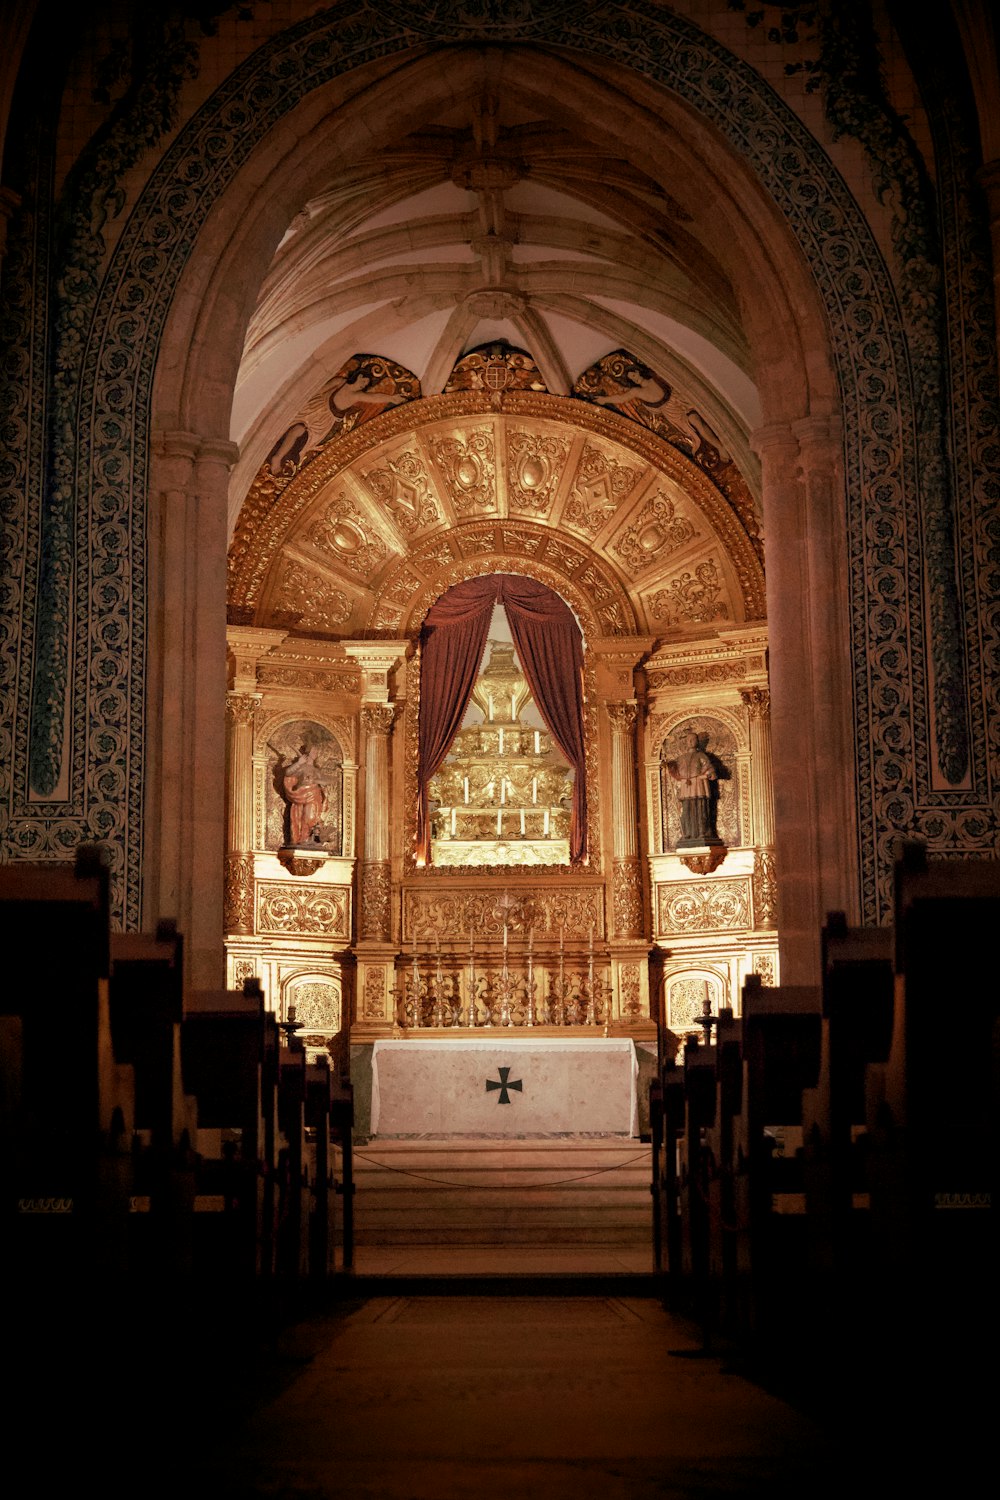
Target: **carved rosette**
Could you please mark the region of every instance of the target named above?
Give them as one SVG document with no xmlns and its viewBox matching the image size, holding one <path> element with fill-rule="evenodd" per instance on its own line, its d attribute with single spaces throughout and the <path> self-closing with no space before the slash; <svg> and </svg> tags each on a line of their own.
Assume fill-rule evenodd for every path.
<svg viewBox="0 0 1000 1500">
<path fill-rule="evenodd" d="M 363 938 L 372 941 L 388 941 L 390 937 L 391 889 L 389 861 L 370 861 L 364 865 L 362 879 L 362 901 L 361 924 Z"/>
<path fill-rule="evenodd" d="M 775 927 L 777 922 L 777 888 L 775 854 L 772 849 L 756 848 L 754 852 L 753 897 L 755 924 L 758 928 Z"/>
<path fill-rule="evenodd" d="M 251 854 L 237 853 L 228 855 L 226 861 L 224 889 L 225 928 L 228 934 L 252 935 L 254 931 L 254 860 Z"/>
<path fill-rule="evenodd" d="M 613 911 L 615 935 L 619 937 L 639 937 L 643 935 L 643 909 L 640 864 L 637 858 L 615 860 L 613 874 Z"/>
</svg>

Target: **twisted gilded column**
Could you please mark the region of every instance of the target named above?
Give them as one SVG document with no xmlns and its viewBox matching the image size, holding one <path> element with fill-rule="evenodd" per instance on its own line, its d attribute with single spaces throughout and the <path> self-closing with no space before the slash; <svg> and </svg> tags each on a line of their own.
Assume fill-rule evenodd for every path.
<svg viewBox="0 0 1000 1500">
<path fill-rule="evenodd" d="M 755 926 L 762 928 L 774 927 L 777 922 L 777 891 L 774 846 L 774 817 L 771 740 L 770 695 L 766 688 L 753 687 L 741 691 L 740 696 L 748 712 L 752 786 L 752 807 L 754 850 L 753 895 Z"/>
<path fill-rule="evenodd" d="M 226 696 L 227 771 L 227 847 L 225 881 L 225 929 L 229 934 L 250 935 L 254 929 L 253 790 L 253 725 L 261 694 L 230 691 Z"/>
<path fill-rule="evenodd" d="M 364 847 L 361 890 L 361 931 L 364 939 L 387 942 L 391 936 L 390 917 L 389 807 L 389 739 L 395 711 L 391 704 L 369 704 L 361 706 L 360 717 L 366 739 L 365 752 L 365 802 Z"/>
<path fill-rule="evenodd" d="M 606 705 L 611 729 L 611 766 L 613 865 L 613 916 L 615 937 L 634 937 L 643 935 L 643 917 L 640 868 L 638 857 L 636 784 L 634 742 L 637 708 L 635 702 L 617 702 Z"/>
</svg>

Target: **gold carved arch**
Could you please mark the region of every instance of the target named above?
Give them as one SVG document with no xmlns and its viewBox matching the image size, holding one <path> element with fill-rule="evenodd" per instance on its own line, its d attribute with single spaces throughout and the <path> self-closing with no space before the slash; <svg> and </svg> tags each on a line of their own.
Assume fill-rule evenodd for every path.
<svg viewBox="0 0 1000 1500">
<path fill-rule="evenodd" d="M 295 475 L 275 475 L 262 466 L 241 509 L 229 557 L 230 619 L 336 637 L 415 635 L 432 601 L 460 579 L 495 571 L 522 572 L 554 588 L 577 613 L 586 636 L 677 633 L 765 618 L 764 572 L 747 532 L 722 494 L 694 461 L 646 429 L 602 407 L 578 400 L 520 391 L 499 393 L 456 392 L 397 406 L 330 442 Z"/>
</svg>

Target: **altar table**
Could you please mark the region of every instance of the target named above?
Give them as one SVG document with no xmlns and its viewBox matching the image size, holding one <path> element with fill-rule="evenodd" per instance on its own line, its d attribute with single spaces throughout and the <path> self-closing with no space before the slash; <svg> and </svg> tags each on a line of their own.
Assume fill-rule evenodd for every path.
<svg viewBox="0 0 1000 1500">
<path fill-rule="evenodd" d="M 408 1038 L 374 1043 L 371 1127 L 373 1135 L 543 1136 L 557 1134 L 638 1134 L 637 1090 L 638 1064 L 631 1038 L 560 1039 L 494 1035 L 487 1037 L 457 1037 L 453 1040 Z"/>
</svg>

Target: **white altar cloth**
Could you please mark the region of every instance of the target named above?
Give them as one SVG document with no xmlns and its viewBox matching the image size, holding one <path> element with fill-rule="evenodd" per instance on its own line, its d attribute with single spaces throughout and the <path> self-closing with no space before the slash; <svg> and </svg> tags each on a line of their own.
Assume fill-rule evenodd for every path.
<svg viewBox="0 0 1000 1500">
<path fill-rule="evenodd" d="M 561 1134 L 638 1134 L 637 1090 L 638 1064 L 631 1038 L 578 1039 L 511 1037 L 495 1033 L 487 1037 L 464 1036 L 449 1040 L 411 1038 L 375 1042 L 373 1052 L 371 1134 L 513 1136 Z M 507 1088 L 503 1090 L 501 1069 L 507 1069 Z M 488 1079 L 499 1087 L 486 1089 Z"/>
</svg>

